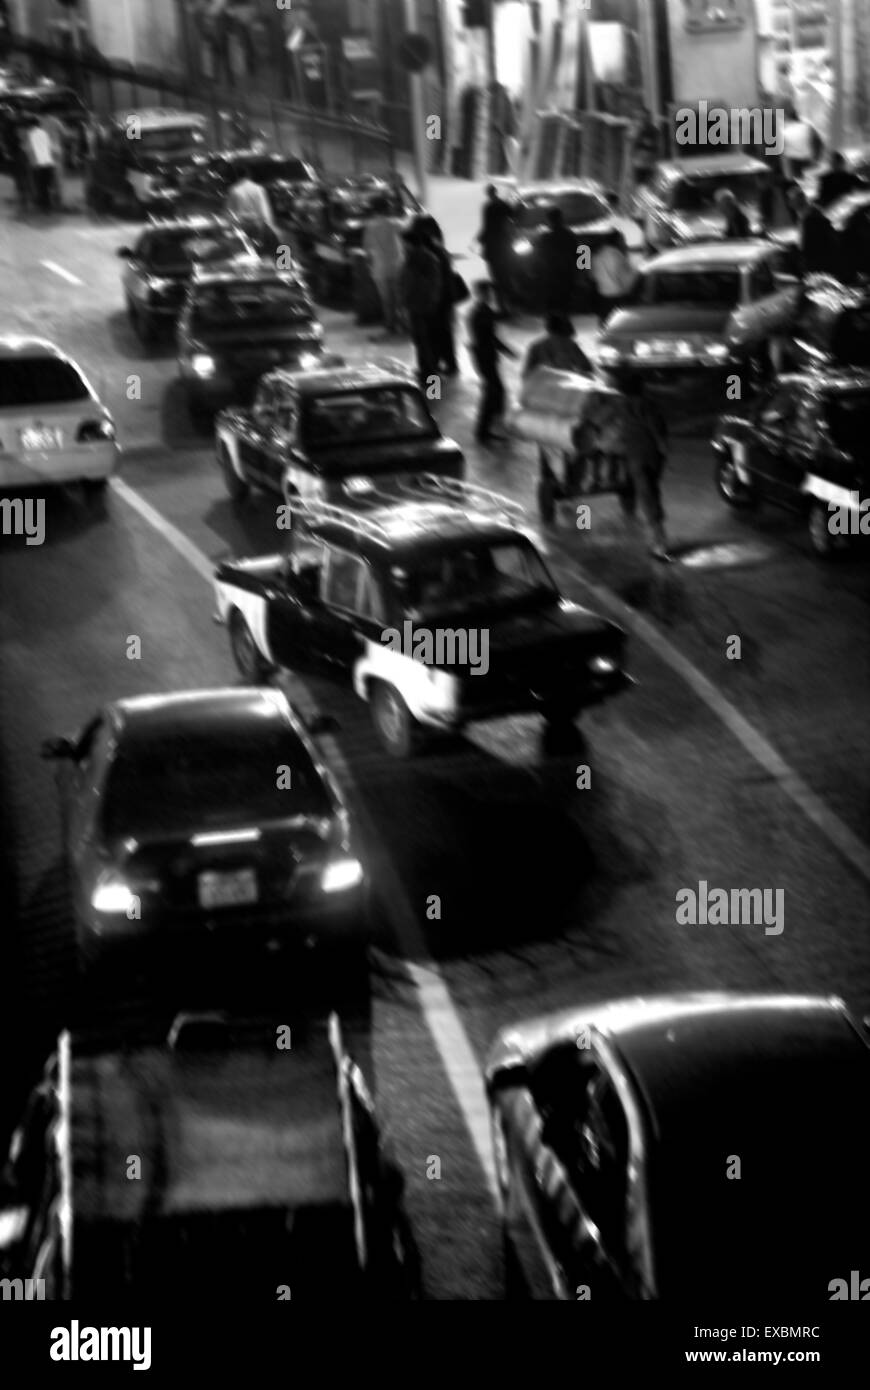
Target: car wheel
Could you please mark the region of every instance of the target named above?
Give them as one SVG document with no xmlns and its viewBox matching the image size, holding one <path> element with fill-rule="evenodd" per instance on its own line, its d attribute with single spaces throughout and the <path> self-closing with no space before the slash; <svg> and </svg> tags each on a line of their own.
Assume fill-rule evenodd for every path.
<svg viewBox="0 0 870 1390">
<path fill-rule="evenodd" d="M 234 503 L 240 503 L 248 497 L 250 490 L 249 485 L 245 479 L 239 476 L 234 467 L 228 450 L 224 444 L 220 442 L 217 452 L 218 462 L 221 470 L 228 495 Z"/>
<path fill-rule="evenodd" d="M 233 655 L 237 668 L 242 676 L 252 684 L 259 684 L 268 678 L 272 669 L 260 651 L 244 617 L 238 610 L 234 610 L 229 623 L 230 640 Z"/>
<path fill-rule="evenodd" d="M 731 508 L 746 510 L 756 505 L 758 500 L 757 493 L 754 488 L 746 485 L 738 476 L 734 459 L 730 450 L 726 450 L 717 461 L 715 473 L 715 480 L 718 491 Z"/>
<path fill-rule="evenodd" d="M 371 697 L 372 718 L 381 743 L 392 756 L 399 758 L 409 758 L 418 750 L 420 742 L 420 729 L 399 693 L 390 685 L 384 682 L 378 682 Z"/>
<path fill-rule="evenodd" d="M 814 501 L 810 508 L 808 516 L 808 530 L 811 547 L 815 555 L 820 559 L 829 560 L 842 553 L 848 543 L 846 537 L 832 534 L 829 528 L 832 514 L 826 502 Z"/>
</svg>

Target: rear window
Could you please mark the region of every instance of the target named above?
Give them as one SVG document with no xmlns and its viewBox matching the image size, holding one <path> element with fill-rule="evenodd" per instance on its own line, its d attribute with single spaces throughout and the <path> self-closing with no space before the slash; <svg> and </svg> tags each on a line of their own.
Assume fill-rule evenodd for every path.
<svg viewBox="0 0 870 1390">
<path fill-rule="evenodd" d="M 188 229 L 156 234 L 147 234 L 140 244 L 139 255 L 156 268 L 173 269 L 183 269 L 196 264 L 203 264 L 230 259 L 248 254 L 250 247 L 239 231 L 229 229 L 195 232 Z"/>
<path fill-rule="evenodd" d="M 215 734 L 189 731 L 135 738 L 122 747 L 110 771 L 104 804 L 104 826 L 108 834 L 154 833 L 175 828 L 209 828 L 281 819 L 295 815 L 330 816 L 329 798 L 305 748 L 288 731 L 265 719 L 257 725 L 238 729 L 229 725 Z M 290 788 L 278 788 L 278 767 L 290 767 Z"/>
<path fill-rule="evenodd" d="M 537 226 L 543 222 L 547 208 L 555 206 L 560 208 L 565 222 L 570 225 L 576 225 L 598 221 L 609 217 L 610 210 L 607 204 L 597 195 L 588 192 L 556 195 L 544 194 L 526 198 L 516 211 L 516 221 L 523 226 Z"/>
<path fill-rule="evenodd" d="M 6 360 L 0 359 L 0 408 L 80 401 L 88 398 L 88 390 L 79 372 L 69 363 L 50 356 L 32 356 Z"/>
<path fill-rule="evenodd" d="M 740 271 L 728 269 L 712 269 L 701 271 L 661 271 L 653 272 L 644 277 L 640 285 L 639 302 L 648 305 L 675 304 L 714 304 L 732 307 L 738 303 L 740 292 Z"/>
<path fill-rule="evenodd" d="M 171 127 L 148 130 L 143 129 L 135 143 L 141 151 L 150 155 L 171 155 L 205 148 L 205 135 L 200 128 L 182 127 Z"/>
<path fill-rule="evenodd" d="M 713 174 L 705 177 L 683 178 L 675 186 L 672 206 L 679 211 L 694 212 L 711 210 L 714 206 L 715 194 L 722 189 L 730 189 L 740 203 L 757 203 L 768 180 L 768 176 L 760 172 L 738 175 Z"/>
<path fill-rule="evenodd" d="M 311 400 L 306 405 L 304 435 L 306 443 L 313 446 L 330 446 L 341 442 L 358 443 L 381 439 L 433 436 L 435 426 L 419 394 L 411 387 L 384 387 L 377 389 L 337 393 Z"/>
<path fill-rule="evenodd" d="M 307 321 L 313 317 L 312 306 L 301 289 L 280 282 L 252 284 L 241 282 L 215 285 L 197 290 L 193 311 L 193 325 L 200 326 L 278 324 L 293 321 Z"/>
</svg>

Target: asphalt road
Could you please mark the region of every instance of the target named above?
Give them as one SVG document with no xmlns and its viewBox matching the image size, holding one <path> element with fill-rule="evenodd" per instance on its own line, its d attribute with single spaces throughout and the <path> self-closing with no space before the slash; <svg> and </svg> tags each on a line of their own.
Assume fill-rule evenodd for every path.
<svg viewBox="0 0 870 1390">
<path fill-rule="evenodd" d="M 860 556 L 827 567 L 812 558 L 800 523 L 771 511 L 749 518 L 731 516 L 714 491 L 708 429 L 678 401 L 665 497 L 676 564 L 656 568 L 624 531 L 614 501 L 596 502 L 590 532 L 554 531 L 546 538 L 550 560 L 569 596 L 613 611 L 631 630 L 632 691 L 585 717 L 578 747 L 548 752 L 532 718 L 503 720 L 405 766 L 380 753 L 364 707 L 328 686 L 291 684 L 293 698 L 336 715 L 342 729 L 326 746 L 361 813 L 395 948 L 379 957 L 369 1065 L 381 1115 L 408 1180 L 408 1206 L 422 1254 L 427 1296 L 436 1300 L 500 1298 L 502 1264 L 479 1066 L 499 1026 L 550 1008 L 628 993 L 698 987 L 839 991 L 858 1012 L 870 1012 L 868 664 L 867 626 L 870 568 Z M 74 215 L 52 222 L 17 223 L 8 211 L 0 225 L 0 280 L 8 287 L 2 331 L 35 332 L 58 341 L 81 362 L 114 410 L 127 455 L 104 519 L 71 494 L 48 494 L 45 546 L 0 541 L 0 775 L 19 912 L 5 945 L 13 996 L 42 1024 L 63 1017 L 68 988 L 69 938 L 51 770 L 35 756 L 41 737 L 74 728 L 107 697 L 235 682 L 226 634 L 212 623 L 208 564 L 229 553 L 258 553 L 274 544 L 274 509 L 263 497 L 235 511 L 223 491 L 209 438 L 192 428 L 178 388 L 171 345 L 148 352 L 135 341 L 123 313 L 115 248 L 129 240 L 129 227 Z M 446 383 L 440 421 L 467 449 L 470 477 L 531 503 L 535 451 L 521 444 L 484 452 L 470 442 L 476 386 L 464 355 L 462 377 Z M 703 880 L 712 886 L 784 889 L 785 928 L 779 936 L 755 927 L 676 925 L 675 894 Z M 381 353 L 348 315 L 325 311 L 329 345 L 353 358 Z M 519 320 L 504 335 L 521 348 L 535 327 Z M 126 660 L 127 637 L 141 637 L 141 661 Z M 578 764 L 591 767 L 591 788 L 577 790 Z M 441 898 L 441 920 L 427 920 L 430 896 Z M 741 637 L 741 660 L 725 655 L 732 636 Z M 407 358 L 409 345 L 397 341 L 387 351 Z M 34 1058 L 22 1049 L 21 1076 Z"/>
</svg>

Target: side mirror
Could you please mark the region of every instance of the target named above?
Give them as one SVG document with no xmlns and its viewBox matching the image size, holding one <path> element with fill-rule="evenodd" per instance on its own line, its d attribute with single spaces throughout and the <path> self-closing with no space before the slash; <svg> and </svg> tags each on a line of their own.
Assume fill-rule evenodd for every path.
<svg viewBox="0 0 870 1390">
<path fill-rule="evenodd" d="M 74 759 L 76 751 L 75 746 L 71 739 L 64 737 L 56 737 L 45 740 L 41 745 L 40 756 L 44 759 Z"/>
<path fill-rule="evenodd" d="M 304 722 L 306 730 L 311 737 L 318 737 L 335 734 L 340 731 L 341 726 L 338 720 L 332 715 L 319 713 Z"/>
</svg>

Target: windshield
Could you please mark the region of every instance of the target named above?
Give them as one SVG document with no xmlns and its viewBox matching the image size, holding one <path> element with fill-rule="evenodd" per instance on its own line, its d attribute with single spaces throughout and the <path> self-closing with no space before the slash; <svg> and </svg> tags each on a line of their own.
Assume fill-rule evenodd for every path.
<svg viewBox="0 0 870 1390">
<path fill-rule="evenodd" d="M 0 359 L 0 408 L 80 401 L 90 397 L 86 385 L 78 371 L 70 364 L 51 356 L 32 356 L 12 359 Z"/>
<path fill-rule="evenodd" d="M 179 269 L 188 268 L 194 264 L 202 264 L 236 258 L 250 254 L 249 244 L 239 231 L 229 228 L 199 233 L 186 229 L 169 233 L 151 234 L 143 238 L 139 253 L 142 259 L 157 269 Z"/>
<path fill-rule="evenodd" d="M 682 304 L 719 305 L 733 307 L 740 301 L 740 271 L 729 269 L 710 269 L 686 271 L 656 271 L 642 278 L 638 299 L 639 303 L 647 305 Z"/>
<path fill-rule="evenodd" d="M 586 192 L 572 192 L 560 194 L 544 194 L 527 196 L 516 210 L 515 219 L 518 225 L 526 227 L 543 225 L 546 209 L 555 206 L 561 209 L 565 221 L 569 226 L 595 222 L 609 217 L 610 211 L 608 205 L 594 193 Z"/>
<path fill-rule="evenodd" d="M 715 174 L 702 177 L 683 178 L 675 185 L 673 197 L 673 207 L 677 210 L 687 212 L 716 211 L 714 198 L 717 191 L 726 188 L 731 190 L 740 203 L 757 204 L 768 177 L 759 171 L 751 174 L 737 175 Z"/>
<path fill-rule="evenodd" d="M 857 393 L 849 395 L 840 395 L 829 400 L 826 407 L 825 416 L 832 438 L 836 446 L 856 458 L 866 458 L 867 441 L 870 436 L 870 393 Z"/>
<path fill-rule="evenodd" d="M 206 143 L 203 131 L 197 127 L 184 126 L 141 130 L 138 140 L 140 152 L 155 156 L 194 153 L 204 148 Z"/>
<path fill-rule="evenodd" d="M 107 834 L 157 834 L 166 830 L 276 821 L 297 815 L 330 816 L 331 808 L 327 794 L 305 748 L 285 729 L 269 719 L 243 728 L 222 727 L 215 733 L 185 729 L 183 733 L 161 732 L 148 737 L 136 737 L 122 747 L 110 770 L 104 800 L 104 826 Z M 279 789 L 276 768 L 287 765 L 290 769 L 290 788 Z"/>
<path fill-rule="evenodd" d="M 432 437 L 437 431 L 420 394 L 413 386 L 395 386 L 337 393 L 307 401 L 303 428 L 303 440 L 311 447 L 330 447 L 340 443 L 349 444 L 396 438 Z"/>
<path fill-rule="evenodd" d="M 193 312 L 193 324 L 195 328 L 223 326 L 229 327 L 242 324 L 247 326 L 270 325 L 311 320 L 313 316 L 312 308 L 303 291 L 297 287 L 278 282 L 255 283 L 233 282 L 197 288 Z"/>
<path fill-rule="evenodd" d="M 551 594 L 555 592 L 542 560 L 529 542 L 519 541 L 500 544 L 473 544 L 439 553 L 418 566 L 394 574 L 404 607 L 416 618 L 430 617 L 473 606 L 485 605 L 489 609 L 546 593 Z"/>
<path fill-rule="evenodd" d="M 255 181 L 287 180 L 285 181 L 310 180 L 310 173 L 307 166 L 302 160 L 294 158 L 277 159 L 265 158 L 248 161 L 247 167 L 250 177 Z"/>
</svg>

